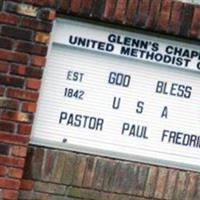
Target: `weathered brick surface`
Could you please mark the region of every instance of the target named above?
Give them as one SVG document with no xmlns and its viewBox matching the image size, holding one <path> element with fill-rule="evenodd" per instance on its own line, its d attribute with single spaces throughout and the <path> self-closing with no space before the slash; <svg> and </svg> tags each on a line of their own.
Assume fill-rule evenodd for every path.
<svg viewBox="0 0 200 200">
<path fill-rule="evenodd" d="M 29 140 L 29 138 L 25 136 L 16 135 L 12 135 L 8 133 L 4 132 L 0 132 L 0 142 L 9 144 L 18 145 L 27 145 Z"/>
<path fill-rule="evenodd" d="M 76 161 L 74 165 L 74 169 L 75 173 L 74 172 L 73 178 L 72 185 L 78 186 L 82 186 L 82 184 L 85 172 L 87 161 L 87 157 L 83 155 L 77 155 Z M 94 177 L 93 182 L 93 186 L 94 188 L 97 182 L 98 182 L 98 178 L 96 177 Z"/>
<path fill-rule="evenodd" d="M 25 29 L 21 28 L 14 27 L 12 26 L 13 27 L 9 26 L 2 26 L 1 30 L 1 34 L 5 36 L 14 38 L 24 40 L 31 40 L 32 38 L 33 32 L 30 30 Z"/>
<path fill-rule="evenodd" d="M 16 64 L 12 64 L 11 66 L 10 73 L 16 75 L 24 77 L 28 77 L 33 78 L 41 79 L 43 72 L 43 70 L 33 67 L 28 67 L 24 65 Z"/>
<path fill-rule="evenodd" d="M 111 191 L 112 189 L 112 187 L 113 183 L 116 170 L 117 170 L 118 162 L 114 161 L 111 161 L 106 163 L 106 168 L 104 177 L 103 188 L 104 191 Z"/>
<path fill-rule="evenodd" d="M 158 174 L 158 168 L 156 167 L 150 167 L 147 177 L 146 184 L 144 192 L 144 196 L 152 198 L 154 196 L 154 192 L 156 187 L 156 182 Z"/>
<path fill-rule="evenodd" d="M 189 200 L 193 200 L 195 197 L 195 195 L 197 191 L 197 183 L 199 175 L 198 173 L 190 173 L 189 176 L 188 184 L 186 192 L 185 199 Z"/>
<path fill-rule="evenodd" d="M 18 196 L 18 191 L 12 190 L 7 190 L 7 189 L 3 191 L 3 198 L 7 200 L 17 200 Z"/>
<path fill-rule="evenodd" d="M 17 132 L 20 134 L 25 135 L 29 135 L 31 132 L 32 126 L 28 124 L 20 123 L 18 126 Z"/>
<path fill-rule="evenodd" d="M 171 13 L 171 19 L 169 23 L 169 33 L 172 33 L 177 35 L 180 31 L 181 21 L 181 13 L 183 6 L 184 5 L 180 2 L 174 2 Z"/>
<path fill-rule="evenodd" d="M 19 106 L 19 102 L 16 100 L 4 98 L 0 98 L 0 108 L 10 109 L 14 110 L 18 110 Z M 4 126 L 6 126 L 5 124 Z M 9 130 L 9 127 L 8 128 Z"/>
<path fill-rule="evenodd" d="M 200 17 L 200 7 L 196 7 L 194 11 L 194 13 L 192 21 L 190 35 L 195 38 L 200 38 L 199 30 L 200 28 L 200 23 L 199 25 Z"/>
<path fill-rule="evenodd" d="M 3 111 L 2 114 L 1 118 L 4 120 L 14 121 L 16 122 L 20 122 L 31 123 L 33 119 L 33 116 L 30 114 L 21 112 L 11 111 Z"/>
<path fill-rule="evenodd" d="M 61 180 L 61 183 L 68 185 L 70 185 L 72 182 L 72 180 L 74 172 L 74 165 L 76 161 L 76 155 L 72 153 L 66 153 L 65 156 L 66 156 L 65 161 L 63 172 Z"/>
<path fill-rule="evenodd" d="M 42 170 L 42 174 L 41 179 L 45 181 L 50 181 L 53 171 L 55 163 L 56 157 L 56 153 L 55 151 L 47 150 L 45 152 L 43 164 Z"/>
<path fill-rule="evenodd" d="M 186 195 L 186 190 L 188 182 L 188 176 L 187 172 L 183 172 L 181 170 L 178 174 L 176 186 L 176 193 L 175 191 L 173 199 L 175 200 L 184 199 Z"/>
<path fill-rule="evenodd" d="M 63 151 L 31 147 L 26 157 L 27 149 L 33 122 L 33 118 L 36 108 L 44 66 L 46 65 L 46 57 L 51 34 L 52 26 L 57 14 L 71 15 L 99 21 L 121 25 L 121 29 L 127 26 L 146 30 L 189 38 L 200 39 L 200 7 L 178 1 L 168 0 L 47 0 L 6 0 L 0 1 L 3 5 L 0 14 L 0 98 L 0 199 L 49 200 L 93 200 L 142 200 L 147 199 L 200 200 L 200 181 L 198 173 L 189 172 L 123 161 Z M 21 192 L 18 199 L 17 195 L 21 184 Z M 21 181 L 23 171 L 26 180 Z M 26 166 L 23 170 L 26 158 Z"/>
<path fill-rule="evenodd" d="M 12 39 L 4 37 L 0 37 L 0 48 L 6 49 L 10 49 L 9 50 L 13 48 L 14 42 Z"/>
<path fill-rule="evenodd" d="M 126 0 L 118 0 L 117 3 L 114 15 L 114 19 L 117 21 L 124 23 L 125 19 L 125 14 L 127 2 Z"/>
<path fill-rule="evenodd" d="M 102 189 L 104 180 L 105 177 L 104 177 L 107 164 L 108 161 L 103 159 L 98 159 L 96 163 L 96 164 L 93 180 L 93 188 L 100 190 Z M 84 168 L 83 173 L 85 170 Z"/>
<path fill-rule="evenodd" d="M 33 102 L 37 101 L 38 97 L 38 93 L 34 92 L 32 92 L 25 90 L 14 89 L 12 88 L 8 88 L 7 92 L 7 96 L 13 98 L 19 99 L 20 100 L 33 101 Z"/>
<path fill-rule="evenodd" d="M 113 18 L 115 10 L 115 5 L 116 1 L 114 0 L 107 0 L 105 1 L 105 5 L 104 14 L 103 15 L 104 19 L 111 21 L 113 21 Z"/>
<path fill-rule="evenodd" d="M 33 148 L 28 151 L 28 158 L 26 164 L 26 169 L 27 169 L 24 174 L 24 177 L 27 179 L 40 180 L 41 178 L 42 168 L 44 156 L 44 149 L 40 148 L 34 149 L 36 148 Z"/>
<path fill-rule="evenodd" d="M 82 1 L 82 6 L 81 13 L 85 16 L 89 16 L 91 12 L 93 0 L 86 0 Z"/>
<path fill-rule="evenodd" d="M 33 182 L 32 180 L 27 180 L 23 179 L 21 180 L 20 189 L 23 190 L 32 190 L 33 188 L 34 183 Z"/>
<path fill-rule="evenodd" d="M 11 157 L 4 156 L 0 156 L 0 165 L 10 166 L 13 167 L 17 167 L 22 168 L 24 166 L 25 160 L 21 158 Z"/>
<path fill-rule="evenodd" d="M 163 198 L 165 191 L 166 182 L 168 174 L 168 170 L 165 168 L 160 168 L 158 172 L 158 174 L 156 186 L 155 190 L 154 197 L 159 199 L 163 199 Z"/>
<path fill-rule="evenodd" d="M 182 19 L 184 22 L 185 23 L 181 23 L 180 31 L 180 35 L 183 36 L 187 37 L 189 35 L 189 31 L 191 27 L 193 16 L 194 10 L 194 6 L 189 4 L 185 4 L 182 10 Z"/>
<path fill-rule="evenodd" d="M 96 163 L 97 160 L 93 157 L 88 157 L 87 160 L 87 162 L 84 175 L 83 183 L 83 187 L 92 187 L 92 183 L 94 175 Z"/>
<path fill-rule="evenodd" d="M 170 169 L 172 170 L 169 170 L 168 176 L 165 188 L 164 198 L 168 200 L 173 199 L 174 194 L 176 191 L 176 186 L 178 171 L 176 170 Z"/>
<path fill-rule="evenodd" d="M 5 13 L 1 12 L 0 15 L 0 23 L 5 24 L 15 25 L 19 23 L 20 19 L 20 17 L 9 13 Z"/>
<path fill-rule="evenodd" d="M 136 18 L 135 23 L 137 26 L 144 27 L 146 22 L 147 17 L 149 13 L 147 12 L 149 12 L 150 4 L 150 0 L 140 0 L 139 3 L 138 14 L 139 12 L 137 19 Z"/>
<path fill-rule="evenodd" d="M 8 72 L 9 68 L 9 63 L 5 62 L 0 62 L 0 72 L 4 73 Z M 0 45 L 1 45 L 1 44 L 0 43 Z"/>
<path fill-rule="evenodd" d="M 136 18 L 137 14 L 137 9 L 139 2 L 139 0 L 130 0 L 128 3 L 127 11 L 126 16 L 126 23 L 130 25 L 132 25 Z"/>
<path fill-rule="evenodd" d="M 10 168 L 9 173 L 8 174 L 10 178 L 12 178 L 21 179 L 23 174 L 23 170 L 22 169 L 14 168 Z"/>
<path fill-rule="evenodd" d="M 9 149 L 10 149 L 8 144 L 0 144 L 0 154 L 3 155 L 8 155 L 9 153 Z"/>
<path fill-rule="evenodd" d="M 9 178 L 5 179 L 1 177 L 0 178 L 0 186 L 1 188 L 12 189 L 19 189 L 20 183 L 20 181 L 18 180 L 13 179 Z"/>
<path fill-rule="evenodd" d="M 34 190 L 38 192 L 42 192 L 55 194 L 59 194 L 61 195 L 65 193 L 65 190 L 66 186 L 62 185 L 55 184 L 49 183 L 39 182 L 35 182 L 34 185 Z"/>
</svg>

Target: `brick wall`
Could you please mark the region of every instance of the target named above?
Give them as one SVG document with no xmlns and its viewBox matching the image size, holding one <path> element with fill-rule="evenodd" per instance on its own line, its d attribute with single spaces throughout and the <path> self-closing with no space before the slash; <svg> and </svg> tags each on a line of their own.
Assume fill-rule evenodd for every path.
<svg viewBox="0 0 200 200">
<path fill-rule="evenodd" d="M 96 199 L 108 200 L 139 199 L 159 199 L 196 200 L 200 199 L 199 177 L 197 173 L 159 167 L 98 157 L 63 151 L 28 146 L 31 129 L 38 98 L 42 75 L 46 60 L 46 56 L 53 22 L 55 15 L 73 16 L 109 23 L 152 31 L 195 40 L 200 39 L 200 7 L 193 5 L 170 0 L 47 0 L 0 0 L 0 7 L 0 121 L 0 199 L 32 199 L 36 200 L 61 199 Z"/>
<path fill-rule="evenodd" d="M 200 181 L 200 176 L 198 173 L 147 165 L 139 163 L 125 161 L 105 158 L 78 153 L 34 147 L 30 147 L 29 150 L 23 180 L 21 185 L 20 200 L 36 199 L 41 200 L 64 200 L 68 199 L 107 200 L 141 200 L 150 199 L 193 200 L 200 200 L 200 189 L 199 185 Z"/>
</svg>

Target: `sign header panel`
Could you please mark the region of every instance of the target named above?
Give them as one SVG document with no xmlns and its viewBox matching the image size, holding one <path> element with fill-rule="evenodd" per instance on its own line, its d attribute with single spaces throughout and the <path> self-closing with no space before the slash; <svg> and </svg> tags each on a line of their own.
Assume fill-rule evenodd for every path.
<svg viewBox="0 0 200 200">
<path fill-rule="evenodd" d="M 198 52 L 195 46 L 175 43 L 168 41 L 144 36 L 125 32 L 119 32 L 115 30 L 67 20 L 58 20 L 54 29 L 55 35 L 49 55 L 48 63 L 45 70 L 37 114 L 35 120 L 31 139 L 32 143 L 68 149 L 133 160 L 160 164 L 167 166 L 179 167 L 187 169 L 199 170 L 200 142 L 200 109 L 199 105 L 200 93 L 199 87 L 200 83 L 199 73 L 193 73 L 197 68 L 189 64 L 198 62 L 198 57 L 194 57 Z M 161 61 L 157 63 L 154 59 L 147 63 L 146 55 L 155 54 L 174 57 L 166 54 L 166 48 L 170 49 L 169 46 L 180 51 L 188 50 L 193 56 L 186 66 L 178 66 Z M 122 47 L 129 48 L 134 52 L 143 50 L 144 58 L 128 59 L 136 56 L 121 55 Z M 193 71 L 181 70 L 177 68 L 192 69 Z M 183 55 L 179 58 L 186 59 Z M 175 66 L 173 68 L 166 65 Z"/>
<path fill-rule="evenodd" d="M 139 60 L 168 65 L 168 66 L 175 67 L 192 70 L 200 72 L 200 53 L 199 46 L 186 43 L 177 42 L 173 40 L 168 40 L 136 33 L 133 33 L 100 27 L 96 26 L 95 29 L 93 25 L 84 26 L 79 23 L 71 29 L 67 24 L 57 23 L 55 36 L 54 41 L 56 43 L 85 49 L 94 50 L 94 51 L 106 53 Z"/>
</svg>

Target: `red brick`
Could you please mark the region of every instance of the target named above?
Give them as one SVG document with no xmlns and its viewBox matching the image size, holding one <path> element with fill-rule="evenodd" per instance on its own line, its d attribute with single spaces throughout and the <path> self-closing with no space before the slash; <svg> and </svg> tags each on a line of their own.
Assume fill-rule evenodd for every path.
<svg viewBox="0 0 200 200">
<path fill-rule="evenodd" d="M 17 77 L 15 77 L 7 75 L 0 74 L 0 84 L 8 86 L 10 86 L 22 88 L 24 84 L 24 79 Z"/>
<path fill-rule="evenodd" d="M 27 147 L 19 146 L 13 146 L 12 149 L 12 155 L 14 156 L 21 157 L 25 157 L 27 153 Z"/>
<path fill-rule="evenodd" d="M 172 12 L 169 24 L 169 32 L 177 35 L 178 34 L 180 30 L 181 18 L 181 13 L 183 5 L 183 3 L 179 2 L 174 2 L 172 9 Z"/>
<path fill-rule="evenodd" d="M 27 64 L 29 58 L 27 54 L 15 52 L 10 51 L 6 50 L 0 50 L 0 60 L 12 61 L 15 62 L 20 63 Z"/>
<path fill-rule="evenodd" d="M 2 98 L 1 100 L 0 98 L 0 108 L 10 109 L 17 110 L 18 110 L 19 106 L 19 102 L 15 100 L 11 99 Z"/>
<path fill-rule="evenodd" d="M 31 64 L 35 66 L 41 67 L 45 66 L 46 60 L 46 58 L 41 56 L 32 56 Z"/>
<path fill-rule="evenodd" d="M 20 19 L 21 18 L 17 16 L 9 13 L 5 13 L 1 12 L 0 15 L 0 23 L 15 25 L 19 24 Z"/>
<path fill-rule="evenodd" d="M 133 22 L 136 16 L 138 3 L 139 3 L 139 0 L 130 0 L 127 7 L 126 19 L 126 23 L 131 25 L 132 23 L 133 25 Z"/>
<path fill-rule="evenodd" d="M 0 37 L 0 48 L 7 49 L 11 50 L 13 46 L 14 42 L 12 39 L 3 37 Z"/>
<path fill-rule="evenodd" d="M 151 6 L 150 9 L 149 14 L 146 21 L 146 28 L 148 28 L 154 30 L 156 27 L 157 21 L 159 20 L 160 10 L 161 4 L 161 0 L 152 0 Z"/>
<path fill-rule="evenodd" d="M 22 65 L 12 64 L 11 67 L 10 73 L 13 74 L 21 76 L 32 77 L 32 78 L 36 78 L 40 79 L 42 77 L 43 71 L 42 69 L 37 68 L 33 67 L 29 67 Z"/>
<path fill-rule="evenodd" d="M 89 16 L 91 13 L 93 0 L 86 0 L 82 1 L 82 4 L 81 13 L 86 16 Z"/>
<path fill-rule="evenodd" d="M 125 0 L 118 0 L 117 3 L 115 11 L 114 19 L 117 21 L 122 22 L 124 22 L 125 18 L 126 7 L 127 1 Z"/>
<path fill-rule="evenodd" d="M 30 114 L 21 112 L 13 111 L 8 111 L 6 110 L 2 112 L 2 119 L 7 120 L 19 122 L 22 122 L 31 123 L 33 119 L 33 116 Z"/>
<path fill-rule="evenodd" d="M 36 90 L 40 89 L 41 83 L 41 81 L 37 79 L 27 79 L 26 84 L 26 88 L 29 89 Z"/>
<path fill-rule="evenodd" d="M 20 51 L 21 52 L 33 54 L 38 55 L 46 56 L 47 52 L 47 46 L 42 45 L 38 44 L 34 44 L 29 42 L 21 41 L 20 40 L 17 44 L 16 49 L 16 51 Z"/>
<path fill-rule="evenodd" d="M 37 42 L 41 43 L 48 44 L 50 40 L 50 38 L 49 34 L 48 34 L 41 32 L 37 32 L 35 35 L 34 41 L 35 40 Z"/>
<path fill-rule="evenodd" d="M 9 155 L 10 149 L 10 145 L 6 144 L 4 144 L 0 143 L 0 154 L 3 155 Z"/>
<path fill-rule="evenodd" d="M 8 174 L 10 178 L 14 178 L 21 179 L 23 175 L 23 169 L 15 168 L 10 168 L 10 169 Z"/>
<path fill-rule="evenodd" d="M 51 7 L 55 7 L 57 2 L 58 1 L 52 0 L 41 0 L 43 1 L 39 0 L 24 0 L 25 3 L 29 3 L 37 6 L 42 6 L 46 7 L 44 6 Z"/>
<path fill-rule="evenodd" d="M 25 160 L 22 158 L 11 157 L 3 156 L 0 155 L 0 165 L 15 167 L 23 168 L 24 166 Z"/>
<path fill-rule="evenodd" d="M 21 135 L 11 135 L 7 133 L 0 132 L 0 141 L 4 143 L 10 144 L 23 145 L 27 145 L 29 140 L 29 138 Z"/>
<path fill-rule="evenodd" d="M 72 0 L 61 0 L 59 1 L 60 3 L 58 11 L 63 13 L 67 13 L 67 10 L 68 12 L 70 5 L 70 1 Z"/>
<path fill-rule="evenodd" d="M 21 182 L 20 189 L 23 190 L 32 190 L 33 188 L 33 181 L 32 180 L 28 180 L 22 179 Z"/>
<path fill-rule="evenodd" d="M 28 124 L 26 124 L 20 123 L 18 126 L 18 133 L 24 135 L 29 135 L 31 132 L 32 126 Z"/>
<path fill-rule="evenodd" d="M 5 87 L 0 86 L 0 96 L 3 96 L 5 91 Z"/>
<path fill-rule="evenodd" d="M 0 72 L 6 73 L 7 71 L 8 73 L 9 65 L 9 64 L 5 62 L 0 62 Z"/>
<path fill-rule="evenodd" d="M 70 11 L 74 13 L 79 13 L 81 6 L 81 0 L 71 0 Z"/>
<path fill-rule="evenodd" d="M 31 101 L 36 102 L 38 98 L 38 93 L 34 92 L 32 92 L 24 90 L 16 89 L 8 88 L 7 92 L 7 96 L 9 97 L 16 98 L 22 100 Z"/>
<path fill-rule="evenodd" d="M 197 38 L 199 36 L 200 26 L 200 22 L 199 24 L 200 20 L 200 7 L 196 7 L 194 11 L 194 12 L 191 28 L 191 34 L 190 32 L 191 37 Z"/>
<path fill-rule="evenodd" d="M 136 25 L 140 27 L 144 27 L 144 26 L 146 22 L 147 17 L 149 13 L 148 14 L 150 5 L 150 0 L 141 0 L 139 1 L 139 5 L 138 16 L 136 21 Z"/>
<path fill-rule="evenodd" d="M 38 31 L 49 32 L 47 33 L 51 32 L 52 28 L 52 23 L 48 22 L 42 22 L 38 20 L 29 18 L 24 18 L 22 21 L 22 27 L 28 28 Z"/>
<path fill-rule="evenodd" d="M 91 16 L 95 19 L 101 19 L 102 15 L 103 11 L 104 13 L 105 0 L 101 1 L 95 1 L 95 3 L 93 3 L 91 15 L 90 13 L 90 17 Z"/>
<path fill-rule="evenodd" d="M 42 10 L 40 10 L 39 17 L 39 18 L 44 20 L 53 21 L 56 17 L 56 12 L 54 10 L 44 9 Z"/>
<path fill-rule="evenodd" d="M 10 132 L 14 132 L 15 128 L 15 124 L 11 122 L 5 121 L 0 120 L 0 130 L 3 131 Z"/>
<path fill-rule="evenodd" d="M 43 166 L 44 158 L 44 148 L 38 148 L 40 147 L 34 148 L 30 147 L 28 153 L 26 163 L 25 169 L 30 169 L 24 171 L 24 178 L 31 179 L 29 178 L 36 180 L 41 180 Z"/>
<path fill-rule="evenodd" d="M 13 189 L 19 189 L 20 184 L 20 180 L 12 179 L 8 178 L 4 178 L 0 177 L 0 188 Z"/>
<path fill-rule="evenodd" d="M 188 4 L 186 2 L 181 10 L 182 11 L 181 14 L 181 24 L 179 34 L 179 36 L 188 37 L 190 33 L 191 29 L 192 19 L 193 21 L 194 9 L 194 5 L 192 4 Z"/>
<path fill-rule="evenodd" d="M 29 112 L 33 113 L 37 111 L 36 110 L 37 104 L 35 103 L 30 103 L 27 102 L 23 103 L 22 107 L 22 111 L 25 112 Z"/>
<path fill-rule="evenodd" d="M 157 29 L 158 31 L 167 32 L 168 28 L 169 28 L 168 26 L 170 17 L 172 2 L 171 0 L 163 0 L 161 11 L 159 18 L 158 24 L 157 25 Z"/>
<path fill-rule="evenodd" d="M 103 18 L 105 19 L 112 20 L 113 18 L 114 13 L 115 11 L 115 7 L 116 1 L 114 0 L 106 0 L 105 9 L 104 8 Z"/>
<path fill-rule="evenodd" d="M 18 191 L 14 190 L 4 190 L 3 192 L 3 196 L 5 200 L 17 200 L 18 198 Z"/>
<path fill-rule="evenodd" d="M 29 30 L 17 27 L 6 26 L 2 26 L 1 30 L 1 34 L 5 36 L 14 38 L 18 39 L 27 40 L 31 40 L 32 38 L 32 34 L 33 34 L 31 30 Z"/>
<path fill-rule="evenodd" d="M 4 166 L 0 166 L 0 176 L 5 176 L 7 174 L 8 170 L 8 168 Z"/>
</svg>

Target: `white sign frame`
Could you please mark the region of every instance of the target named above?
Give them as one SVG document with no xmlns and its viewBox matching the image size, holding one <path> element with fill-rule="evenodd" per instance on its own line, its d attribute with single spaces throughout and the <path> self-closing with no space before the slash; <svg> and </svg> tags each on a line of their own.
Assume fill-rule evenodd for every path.
<svg viewBox="0 0 200 200">
<path fill-rule="evenodd" d="M 185 169 L 189 170 L 200 171 L 200 170 L 199 166 L 193 165 L 186 163 L 181 163 L 179 162 L 162 159 L 154 157 L 155 158 L 149 157 L 147 157 L 143 155 L 135 155 L 124 153 L 120 153 L 113 151 L 105 151 L 100 149 L 94 148 L 90 148 L 78 145 L 69 144 L 65 143 L 66 144 L 45 140 L 47 139 L 35 138 L 34 135 L 34 125 L 33 127 L 31 143 L 31 144 L 44 146 L 56 148 L 60 149 L 64 149 L 68 150 L 81 152 L 89 154 L 94 154 L 98 156 L 110 157 L 120 159 L 134 161 L 145 163 L 153 164 L 157 164 L 163 166 L 177 168 Z M 52 36 L 49 49 L 48 52 L 47 61 L 47 65 L 48 67 L 48 62 L 53 42 L 58 39 L 57 43 L 62 43 L 58 41 L 63 38 L 57 38 L 56 40 L 57 35 L 55 34 L 55 30 L 58 22 L 67 23 L 74 23 L 82 25 L 82 22 L 76 22 L 72 20 L 57 19 L 54 25 L 54 30 L 53 28 Z M 200 71 L 193 68 L 187 68 L 180 68 L 180 70 L 189 70 L 196 71 L 196 73 L 200 72 Z M 88 27 L 96 27 L 100 29 L 101 29 L 101 27 L 93 25 L 88 24 L 86 23 Z M 155 38 L 159 41 L 163 41 L 164 40 L 159 38 Z M 189 47 L 193 47 L 195 45 L 191 45 L 187 44 Z M 151 36 L 147 36 L 147 38 L 151 38 Z M 38 114 L 36 111 L 36 119 Z M 175 42 L 175 43 L 180 44 L 180 43 Z M 158 153 L 158 157 L 159 157 L 159 151 Z M 132 33 L 127 32 L 130 34 Z M 39 103 L 40 105 L 40 100 Z"/>
</svg>

